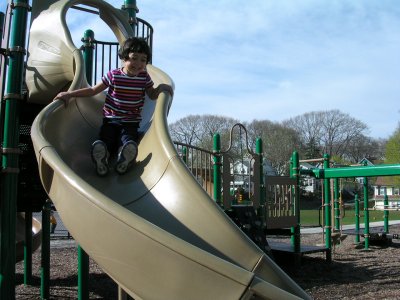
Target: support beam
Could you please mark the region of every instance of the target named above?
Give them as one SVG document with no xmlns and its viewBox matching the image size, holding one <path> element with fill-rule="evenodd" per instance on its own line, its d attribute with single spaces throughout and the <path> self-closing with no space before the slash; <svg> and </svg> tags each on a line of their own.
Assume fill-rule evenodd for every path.
<svg viewBox="0 0 400 300">
<path fill-rule="evenodd" d="M 400 163 L 395 165 L 387 165 L 365 166 L 347 167 L 339 168 L 319 169 L 317 168 L 309 170 L 302 170 L 300 171 L 302 175 L 309 175 L 319 179 L 338 178 L 363 177 L 367 177 L 388 176 L 400 175 Z"/>
</svg>

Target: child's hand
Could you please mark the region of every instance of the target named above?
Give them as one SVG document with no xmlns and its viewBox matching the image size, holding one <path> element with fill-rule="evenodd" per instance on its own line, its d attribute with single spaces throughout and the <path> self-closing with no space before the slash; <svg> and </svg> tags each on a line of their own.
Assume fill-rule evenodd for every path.
<svg viewBox="0 0 400 300">
<path fill-rule="evenodd" d="M 64 105 L 67 106 L 70 98 L 72 97 L 70 96 L 69 92 L 61 92 L 52 100 L 54 101 L 58 100 L 58 99 L 62 101 L 63 101 Z"/>
<path fill-rule="evenodd" d="M 171 86 L 167 84 L 160 84 L 157 88 L 159 93 L 164 92 L 168 92 L 173 98 L 174 92 L 172 86 Z"/>
</svg>

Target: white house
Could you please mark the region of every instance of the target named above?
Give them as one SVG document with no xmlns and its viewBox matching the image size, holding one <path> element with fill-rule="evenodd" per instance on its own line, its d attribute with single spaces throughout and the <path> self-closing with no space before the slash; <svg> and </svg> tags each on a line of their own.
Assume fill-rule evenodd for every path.
<svg viewBox="0 0 400 300">
<path fill-rule="evenodd" d="M 306 176 L 302 176 L 302 189 L 307 193 L 314 193 L 321 189 L 321 180 L 314 177 L 313 176 L 305 175 Z M 309 163 L 305 162 L 300 162 L 300 169 L 305 170 L 309 170 L 317 168 L 321 168 L 321 164 L 318 164 L 315 166 Z"/>
<path fill-rule="evenodd" d="M 386 192 L 388 199 L 388 209 L 400 209 L 400 184 L 398 180 L 397 181 L 392 177 L 378 177 L 374 185 L 372 185 L 374 189 L 374 196 L 372 200 L 375 201 L 375 209 L 384 209 L 384 196 Z"/>
</svg>

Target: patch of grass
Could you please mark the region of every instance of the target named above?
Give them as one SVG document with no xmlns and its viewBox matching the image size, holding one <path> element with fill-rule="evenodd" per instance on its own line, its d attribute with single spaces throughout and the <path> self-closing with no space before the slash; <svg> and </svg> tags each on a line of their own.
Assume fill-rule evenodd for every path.
<svg viewBox="0 0 400 300">
<path fill-rule="evenodd" d="M 318 226 L 323 222 L 322 219 L 324 215 L 323 211 L 313 210 L 301 210 L 300 219 L 302 226 Z M 355 213 L 354 209 L 346 209 L 340 221 L 342 225 L 346 225 L 355 224 Z M 376 210 L 369 210 L 369 221 L 372 222 L 384 221 L 384 212 Z M 400 211 L 389 211 L 389 226 L 391 220 L 400 220 Z M 363 209 L 360 213 L 360 224 L 364 224 L 364 212 Z M 331 221 L 333 226 L 334 221 L 332 217 Z"/>
</svg>

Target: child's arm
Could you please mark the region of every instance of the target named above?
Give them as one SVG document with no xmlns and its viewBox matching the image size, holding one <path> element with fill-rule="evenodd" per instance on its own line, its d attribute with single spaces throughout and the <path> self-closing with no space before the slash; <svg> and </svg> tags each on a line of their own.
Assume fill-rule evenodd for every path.
<svg viewBox="0 0 400 300">
<path fill-rule="evenodd" d="M 157 99 L 157 98 L 161 92 L 167 92 L 171 94 L 172 97 L 173 95 L 173 89 L 170 85 L 164 84 L 160 84 L 157 88 L 151 87 L 146 89 L 146 92 L 149 97 L 154 100 Z"/>
<path fill-rule="evenodd" d="M 58 99 L 62 100 L 66 105 L 71 97 L 88 97 L 96 95 L 102 91 L 106 88 L 106 86 L 103 82 L 99 82 L 99 83 L 92 87 L 89 87 L 71 91 L 61 92 L 53 99 L 53 101 L 57 99 Z"/>
</svg>

